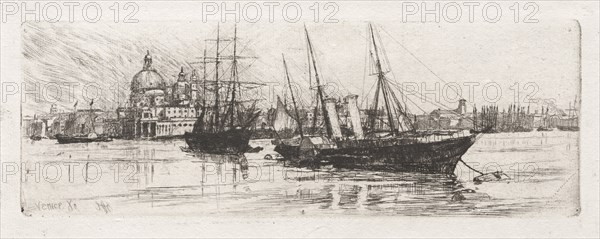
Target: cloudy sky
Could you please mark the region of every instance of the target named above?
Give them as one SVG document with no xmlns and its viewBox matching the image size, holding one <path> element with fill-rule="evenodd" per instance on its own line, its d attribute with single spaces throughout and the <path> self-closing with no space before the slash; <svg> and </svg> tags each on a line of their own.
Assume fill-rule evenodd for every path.
<svg viewBox="0 0 600 239">
<path fill-rule="evenodd" d="M 568 19 L 552 19 L 533 24 L 517 23 L 505 12 L 503 20 L 493 24 L 480 19 L 474 22 L 440 23 L 401 22 L 399 4 L 389 3 L 389 6 L 370 6 L 340 5 L 335 17 L 339 23 L 318 23 L 305 19 L 296 23 L 282 21 L 251 23 L 242 21 L 237 25 L 242 55 L 256 57 L 243 61 L 243 80 L 261 82 L 276 86 L 270 91 L 268 86 L 261 91 L 268 107 L 275 95 L 284 95 L 284 77 L 280 54 L 285 54 L 293 81 L 303 90 L 308 88 L 307 55 L 303 24 L 307 27 L 316 51 L 321 78 L 328 84 L 327 93 L 333 97 L 342 97 L 348 94 L 357 94 L 365 99 L 372 95 L 375 78 L 368 75 L 367 46 L 367 22 L 371 20 L 379 32 L 391 71 L 387 76 L 398 84 L 408 87 L 418 86 L 417 91 L 427 94 L 429 101 L 435 100 L 437 94 L 440 98 L 437 103 L 422 102 L 419 93 L 408 97 L 418 104 L 407 103 L 412 112 L 420 113 L 444 106 L 456 107 L 455 86 L 460 86 L 462 97 L 477 105 L 489 104 L 493 99 L 501 108 L 515 101 L 526 106 L 527 98 L 554 99 L 560 107 L 567 107 L 579 92 L 579 27 L 576 21 Z M 127 100 L 131 79 L 142 67 L 144 55 L 148 49 L 154 57 L 153 66 L 171 83 L 182 66 L 188 71 L 194 68 L 201 72 L 200 65 L 194 63 L 206 48 L 214 54 L 214 46 L 205 44 L 205 39 L 214 38 L 217 24 L 214 18 L 205 23 L 192 12 L 200 6 L 170 6 L 142 5 L 138 16 L 140 23 L 127 24 L 102 21 L 93 24 L 84 22 L 68 23 L 25 23 L 22 28 L 23 76 L 26 84 L 40 83 L 47 91 L 39 102 L 27 101 L 23 106 L 24 114 L 46 112 L 57 96 L 53 83 L 63 84 L 62 93 L 56 103 L 63 110 L 71 110 L 74 101 L 87 102 L 94 97 L 95 107 L 113 109 Z M 221 23 L 222 36 L 232 36 L 234 23 Z M 74 98 L 68 99 L 68 88 L 65 84 L 73 86 Z M 307 105 L 312 97 L 305 90 L 302 96 Z M 497 89 L 502 90 L 502 96 L 496 96 Z M 102 93 L 95 94 L 98 87 Z M 167 11 L 178 8 L 182 11 Z"/>
</svg>

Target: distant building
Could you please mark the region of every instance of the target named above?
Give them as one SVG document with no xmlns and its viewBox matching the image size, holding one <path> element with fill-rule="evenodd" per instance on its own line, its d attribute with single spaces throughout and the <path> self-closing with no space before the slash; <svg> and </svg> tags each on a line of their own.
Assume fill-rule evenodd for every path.
<svg viewBox="0 0 600 239">
<path fill-rule="evenodd" d="M 459 103 L 457 108 L 452 110 L 438 109 L 434 110 L 428 115 L 421 115 L 417 116 L 417 128 L 421 130 L 436 129 L 469 129 L 473 127 L 473 123 L 472 114 L 467 112 L 466 100 L 460 98 Z"/>
</svg>

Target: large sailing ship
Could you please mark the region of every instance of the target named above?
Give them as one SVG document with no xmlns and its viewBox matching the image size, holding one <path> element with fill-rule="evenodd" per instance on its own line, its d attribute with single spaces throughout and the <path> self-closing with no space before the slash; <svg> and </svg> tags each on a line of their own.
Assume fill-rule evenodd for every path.
<svg viewBox="0 0 600 239">
<path fill-rule="evenodd" d="M 334 99 L 327 99 L 320 85 L 320 81 L 312 44 L 305 28 L 306 39 L 308 43 L 310 63 L 313 69 L 317 87 L 317 97 L 322 106 L 320 110 L 324 118 L 326 135 L 322 137 L 309 137 L 303 136 L 295 140 L 283 141 L 274 149 L 288 161 L 305 166 L 316 166 L 329 164 L 339 168 L 355 168 L 379 170 L 390 170 L 402 172 L 414 172 L 452 174 L 458 162 L 461 158 L 474 143 L 478 134 L 470 134 L 465 136 L 463 132 L 422 132 L 417 130 L 413 121 L 405 106 L 400 103 L 386 75 L 390 70 L 384 72 L 380 55 L 385 53 L 376 38 L 374 27 L 369 23 L 370 47 L 370 60 L 374 67 L 374 74 L 377 78 L 374 103 L 370 111 L 367 128 L 362 126 L 356 96 L 349 96 L 348 107 L 354 133 L 353 137 L 342 136 L 337 115 Z M 380 98 L 383 98 L 383 108 L 386 118 L 380 118 Z M 376 127 L 378 121 L 384 121 L 385 128 Z"/>
<path fill-rule="evenodd" d="M 192 132 L 185 132 L 184 137 L 188 147 L 184 150 L 198 152 L 216 154 L 242 154 L 250 148 L 248 144 L 252 134 L 250 128 L 260 113 L 256 108 L 256 100 L 242 100 L 242 85 L 256 85 L 256 83 L 239 81 L 238 61 L 241 57 L 237 55 L 237 26 L 234 30 L 234 35 L 232 39 L 224 39 L 220 37 L 220 30 L 217 26 L 217 38 L 209 41 L 215 41 L 216 54 L 214 58 L 210 58 L 206 56 L 206 50 L 203 59 L 204 69 L 202 111 L 193 128 Z M 221 55 L 220 42 L 227 41 L 233 45 L 232 56 L 227 56 Z M 206 71 L 206 63 L 214 63 L 214 80 L 207 80 Z M 220 75 L 220 64 L 225 61 L 231 61 L 230 70 L 229 75 L 224 74 Z M 209 94 L 213 96 L 212 103 L 209 98 Z M 221 79 L 225 76 L 230 79 Z"/>
</svg>

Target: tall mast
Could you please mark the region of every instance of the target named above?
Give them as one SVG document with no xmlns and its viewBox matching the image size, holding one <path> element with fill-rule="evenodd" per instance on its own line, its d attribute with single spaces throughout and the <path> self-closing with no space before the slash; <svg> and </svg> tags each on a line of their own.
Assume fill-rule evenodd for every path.
<svg viewBox="0 0 600 239">
<path fill-rule="evenodd" d="M 302 124 L 297 106 L 290 80 L 288 69 L 285 59 L 284 55 L 282 54 L 283 63 L 285 71 L 286 77 L 290 91 L 291 97 L 295 112 L 296 116 L 296 120 L 299 127 L 299 132 L 302 139 L 304 137 L 302 128 Z"/>
<path fill-rule="evenodd" d="M 307 40 L 313 67 L 317 86 L 317 93 L 319 100 L 321 104 L 322 112 L 326 129 L 327 135 L 331 138 L 333 134 L 331 127 L 331 123 L 329 117 L 328 117 L 323 94 L 320 82 L 318 71 L 316 65 L 316 61 L 314 55 L 312 44 L 309 37 L 308 32 L 305 25 L 305 33 Z"/>
<path fill-rule="evenodd" d="M 379 81 L 376 86 L 374 107 L 372 114 L 374 114 L 371 118 L 370 127 L 373 132 L 375 129 L 375 124 L 377 117 L 378 119 L 379 111 L 379 98 L 380 86 Z M 372 51 L 371 53 L 370 51 L 370 56 L 373 57 Z"/>
<path fill-rule="evenodd" d="M 203 67 L 203 106 L 203 110 L 206 110 L 206 47 L 203 52 L 203 59 L 202 63 Z"/>
<path fill-rule="evenodd" d="M 232 89 L 230 107 L 229 111 L 230 117 L 230 129 L 233 129 L 234 125 L 235 103 L 237 80 L 238 80 L 237 75 L 237 57 L 236 53 L 237 49 L 237 25 L 235 25 L 234 28 L 234 33 L 233 44 L 234 42 L 233 50 L 232 71 Z"/>
<path fill-rule="evenodd" d="M 307 60 L 308 72 L 309 84 L 309 88 L 313 87 L 312 86 L 312 73 L 311 62 L 310 51 L 310 47 L 307 40 Z M 313 111 L 312 127 L 312 131 L 316 129 L 317 117 L 319 109 L 318 110 L 319 104 L 319 100 L 316 100 L 315 103 L 315 107 Z"/>
<path fill-rule="evenodd" d="M 387 114 L 388 116 L 388 123 L 390 127 L 392 134 L 396 134 L 396 129 L 393 115 L 391 111 L 389 99 L 388 100 L 386 89 L 384 84 L 385 78 L 384 73 L 381 66 L 381 63 L 377 46 L 376 41 L 374 36 L 374 32 L 373 28 L 371 24 L 369 24 L 369 29 L 370 27 L 372 41 L 375 53 L 376 60 L 375 63 L 377 72 L 378 80 L 378 88 L 383 86 L 383 96 Z M 378 99 L 379 95 L 377 93 L 376 95 L 376 99 Z"/>
<path fill-rule="evenodd" d="M 192 132 L 196 133 L 205 130 L 205 117 L 207 108 L 206 103 L 206 51 L 206 47 L 203 52 L 203 58 L 202 62 L 203 70 L 203 78 L 202 103 L 202 110 L 196 121 L 196 122 L 193 127 Z"/>
<path fill-rule="evenodd" d="M 95 129 L 94 122 L 95 120 L 93 116 L 93 98 L 90 103 L 90 111 L 91 127 L 91 131 L 95 133 Z"/>
<path fill-rule="evenodd" d="M 218 129 L 219 127 L 219 97 L 219 92 L 220 88 L 219 83 L 219 40 L 220 42 L 219 35 L 220 27 L 218 23 L 217 30 L 216 47 L 215 68 L 215 102 L 214 109 L 213 126 L 213 130 L 214 128 Z"/>
</svg>

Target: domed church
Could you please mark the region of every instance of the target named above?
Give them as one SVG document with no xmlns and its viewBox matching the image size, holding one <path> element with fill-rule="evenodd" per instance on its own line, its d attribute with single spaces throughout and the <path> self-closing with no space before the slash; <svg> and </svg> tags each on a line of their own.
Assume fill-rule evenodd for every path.
<svg viewBox="0 0 600 239">
<path fill-rule="evenodd" d="M 144 60 L 144 64 L 142 70 L 135 74 L 131 83 L 131 90 L 130 101 L 131 105 L 135 107 L 156 106 L 165 105 L 165 96 L 167 85 L 163 76 L 152 67 L 152 57 L 148 50 Z"/>
<path fill-rule="evenodd" d="M 197 73 L 193 71 L 190 80 L 182 67 L 177 76 L 177 80 L 172 85 L 167 83 L 164 77 L 152 66 L 153 60 L 149 51 L 147 51 L 145 56 L 142 70 L 133 76 L 131 83 L 131 91 L 129 101 L 126 107 L 117 109 L 119 120 L 120 118 L 122 127 L 122 135 L 127 138 L 162 138 L 182 136 L 184 133 L 192 130 L 196 120 L 201 112 L 198 102 L 199 96 L 201 92 L 197 82 Z"/>
</svg>

